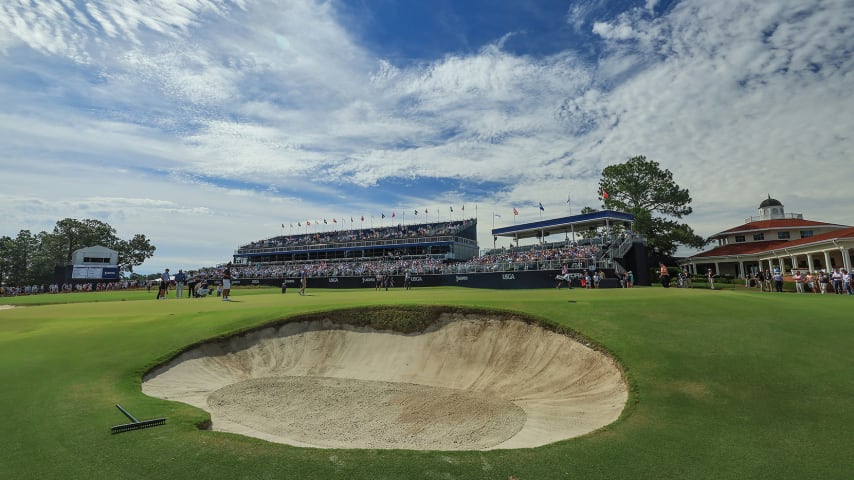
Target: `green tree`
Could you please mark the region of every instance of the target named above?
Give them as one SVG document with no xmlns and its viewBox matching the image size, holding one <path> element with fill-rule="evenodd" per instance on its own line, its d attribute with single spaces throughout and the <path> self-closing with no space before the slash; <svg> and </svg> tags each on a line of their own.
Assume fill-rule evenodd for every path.
<svg viewBox="0 0 854 480">
<path fill-rule="evenodd" d="M 13 261 L 14 241 L 11 237 L 3 236 L 0 239 L 0 285 L 11 284 L 11 276 L 13 268 Z"/>
<path fill-rule="evenodd" d="M 56 266 L 64 266 L 71 263 L 73 252 L 81 248 L 99 245 L 118 251 L 118 265 L 121 271 L 129 272 L 152 256 L 156 249 L 144 235 L 136 234 L 129 240 L 120 239 L 116 234 L 115 229 L 108 224 L 99 220 L 88 219 L 82 220 L 67 218 L 57 222 L 52 232 L 41 232 L 37 235 L 33 235 L 27 230 L 21 230 L 17 238 L 4 237 L 0 238 L 0 281 L 17 285 L 47 283 L 52 281 Z"/>
<path fill-rule="evenodd" d="M 21 286 L 35 283 L 30 268 L 34 260 L 37 243 L 37 239 L 33 236 L 29 230 L 21 230 L 16 238 L 4 237 L 0 241 L 0 254 L 2 254 L 2 260 L 0 260 L 0 265 L 2 265 L 2 281 L 9 285 Z"/>
<path fill-rule="evenodd" d="M 578 234 L 584 239 L 591 239 L 597 237 L 599 233 L 597 228 L 592 227 L 585 230 L 581 230 L 580 232 L 575 232 Z M 599 211 L 589 206 L 585 206 L 580 210 L 580 214 L 594 213 Z"/>
<path fill-rule="evenodd" d="M 602 200 L 605 208 L 625 211 L 635 216 L 634 231 L 646 236 L 649 247 L 655 252 L 668 256 L 672 255 L 680 244 L 700 249 L 707 241 L 694 233 L 690 226 L 676 220 L 692 213 L 691 198 L 688 189 L 684 189 L 674 182 L 672 172 L 661 168 L 657 162 L 649 160 L 644 156 L 636 156 L 621 164 L 608 166 L 603 170 L 599 185 L 599 199 Z M 664 216 L 654 216 L 655 212 Z"/>
<path fill-rule="evenodd" d="M 57 263 L 67 264 L 72 261 L 72 253 L 81 248 L 100 245 L 114 250 L 119 241 L 114 228 L 108 224 L 99 220 L 89 219 L 80 220 L 67 218 L 57 222 L 53 230 L 51 241 L 61 249 L 63 258 L 56 258 Z"/>
<path fill-rule="evenodd" d="M 115 245 L 111 247 L 118 251 L 118 265 L 121 271 L 129 273 L 133 271 L 133 267 L 140 265 L 147 259 L 153 256 L 156 249 L 143 234 L 136 234 L 129 241 L 121 240 Z"/>
</svg>

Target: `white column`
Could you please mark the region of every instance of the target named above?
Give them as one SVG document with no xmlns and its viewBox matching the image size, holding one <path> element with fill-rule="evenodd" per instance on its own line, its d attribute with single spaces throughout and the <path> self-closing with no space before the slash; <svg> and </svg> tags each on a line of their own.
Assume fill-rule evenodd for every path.
<svg viewBox="0 0 854 480">
<path fill-rule="evenodd" d="M 808 252 L 807 257 L 808 268 L 810 272 L 814 272 L 815 271 L 812 254 Z"/>
<path fill-rule="evenodd" d="M 829 251 L 826 250 L 823 252 L 825 261 L 825 265 L 824 267 L 825 271 L 830 272 L 831 270 L 831 263 L 830 258 Z"/>
<path fill-rule="evenodd" d="M 847 248 L 844 248 L 840 250 L 840 251 L 842 255 L 844 268 L 847 270 L 845 271 L 851 272 L 852 266 L 851 261 L 851 257 Z"/>
<path fill-rule="evenodd" d="M 717 262 L 714 263 L 715 267 L 714 275 L 720 275 L 720 271 L 719 262 L 715 261 Z"/>
<path fill-rule="evenodd" d="M 742 277 L 742 278 L 746 278 L 747 274 L 744 267 L 744 262 L 741 260 L 739 260 L 739 270 Z"/>
<path fill-rule="evenodd" d="M 792 271 L 798 270 L 798 266 L 797 259 L 796 255 L 792 255 L 791 254 L 790 259 L 792 263 Z"/>
</svg>

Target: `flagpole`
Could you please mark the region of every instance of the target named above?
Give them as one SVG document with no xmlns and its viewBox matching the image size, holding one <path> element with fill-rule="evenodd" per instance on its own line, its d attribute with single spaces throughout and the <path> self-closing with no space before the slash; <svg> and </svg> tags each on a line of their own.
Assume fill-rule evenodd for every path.
<svg viewBox="0 0 854 480">
<path fill-rule="evenodd" d="M 495 228 L 495 220 L 496 214 L 493 210 L 492 223 L 492 230 L 496 229 Z M 497 248 L 496 247 L 496 238 L 493 234 L 493 249 Z"/>
</svg>

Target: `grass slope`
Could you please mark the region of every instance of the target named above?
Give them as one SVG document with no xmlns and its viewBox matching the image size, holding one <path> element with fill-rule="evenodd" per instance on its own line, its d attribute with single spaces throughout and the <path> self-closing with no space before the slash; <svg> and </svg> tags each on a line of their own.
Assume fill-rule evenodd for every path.
<svg viewBox="0 0 854 480">
<path fill-rule="evenodd" d="M 854 356 L 850 355 L 854 328 L 850 313 L 852 297 L 650 288 L 623 290 L 541 290 L 505 291 L 450 288 L 380 291 L 369 290 L 313 290 L 309 296 L 282 295 L 271 289 L 237 289 L 230 304 L 216 299 L 154 301 L 148 292 L 122 292 L 26 297 L 0 300 L 28 307 L 0 311 L 0 407 L 5 420 L 0 424 L 0 478 L 125 479 L 177 478 L 424 479 L 683 478 L 850 479 L 852 426 L 854 421 Z M 292 315 L 332 309 L 382 305 L 434 305 L 439 304 L 519 311 L 553 324 L 573 329 L 607 348 L 622 362 L 632 387 L 631 403 L 619 422 L 590 435 L 534 449 L 481 452 L 433 452 L 303 449 L 235 435 L 195 429 L 208 415 L 194 408 L 141 395 L 139 383 L 142 372 L 192 343 Z M 168 416 L 167 425 L 111 436 L 109 427 L 126 421 L 113 404 L 119 403 L 141 419 Z"/>
</svg>

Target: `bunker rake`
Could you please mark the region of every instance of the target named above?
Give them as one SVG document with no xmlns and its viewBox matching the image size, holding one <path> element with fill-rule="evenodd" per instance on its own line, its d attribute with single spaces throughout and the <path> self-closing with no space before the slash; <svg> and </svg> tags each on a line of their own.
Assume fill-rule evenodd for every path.
<svg viewBox="0 0 854 480">
<path fill-rule="evenodd" d="M 166 418 L 160 418 L 140 421 L 118 404 L 114 405 L 126 416 L 133 422 L 131 423 L 123 424 L 111 427 L 112 434 L 120 433 L 132 430 L 140 429 L 162 425 L 166 423 Z"/>
</svg>

